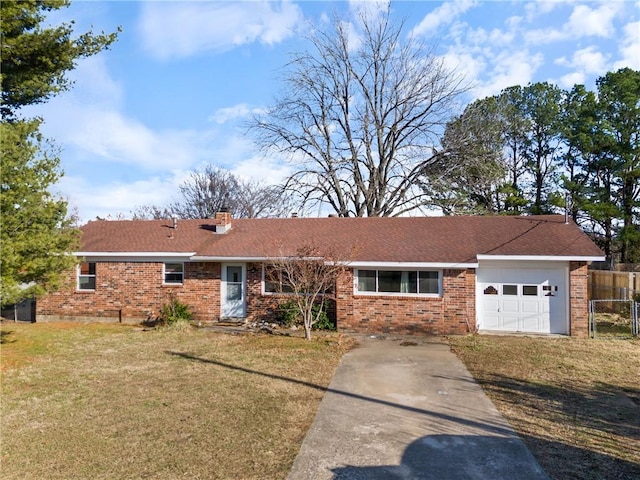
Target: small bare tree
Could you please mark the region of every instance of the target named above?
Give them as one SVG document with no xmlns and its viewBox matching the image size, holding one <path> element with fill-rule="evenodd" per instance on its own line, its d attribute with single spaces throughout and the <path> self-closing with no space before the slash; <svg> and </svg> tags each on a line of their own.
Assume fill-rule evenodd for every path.
<svg viewBox="0 0 640 480">
<path fill-rule="evenodd" d="M 179 187 L 181 198 L 165 207 L 152 206 L 140 206 L 133 213 L 134 219 L 162 219 L 174 217 L 188 219 L 211 218 L 224 207 L 236 218 L 279 217 L 288 216 L 290 212 L 290 205 L 289 196 L 280 185 L 268 185 L 255 181 L 241 179 L 228 170 L 209 164 L 204 170 L 192 172 L 188 179 L 183 182 Z"/>
<path fill-rule="evenodd" d="M 335 295 L 337 278 L 346 268 L 345 260 L 339 260 L 337 255 L 322 253 L 320 249 L 312 244 L 308 244 L 299 248 L 293 256 L 283 256 L 271 260 L 266 271 L 266 280 L 275 286 L 278 293 L 290 293 L 302 317 L 306 339 L 311 339 L 311 330 L 325 312 L 326 306 L 324 300 L 327 296 Z"/>
<path fill-rule="evenodd" d="M 402 26 L 391 22 L 390 8 L 376 17 L 363 12 L 357 24 L 350 24 L 336 17 L 332 31 L 314 31 L 310 36 L 310 50 L 293 55 L 286 72 L 284 92 L 266 112 L 252 121 L 250 127 L 258 146 L 268 154 L 273 152 L 288 155 L 295 166 L 294 173 L 288 178 L 287 187 L 301 196 L 303 205 L 325 204 L 341 216 L 394 216 L 425 206 L 428 196 L 417 185 L 418 181 L 442 155 L 437 147 L 445 125 L 455 111 L 457 98 L 465 89 L 462 78 L 446 67 L 443 60 L 414 36 L 402 35 Z"/>
</svg>

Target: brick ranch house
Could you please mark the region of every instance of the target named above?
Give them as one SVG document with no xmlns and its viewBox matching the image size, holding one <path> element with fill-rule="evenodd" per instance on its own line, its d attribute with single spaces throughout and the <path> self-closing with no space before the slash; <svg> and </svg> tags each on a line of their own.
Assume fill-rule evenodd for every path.
<svg viewBox="0 0 640 480">
<path fill-rule="evenodd" d="M 232 319 L 249 321 L 265 318 L 286 295 L 277 294 L 273 284 L 264 280 L 270 258 L 294 255 L 299 247 L 311 244 L 349 253 L 346 272 L 336 280 L 334 314 L 339 330 L 373 333 L 463 334 L 473 330 L 548 333 L 584 336 L 588 334 L 587 264 L 604 259 L 602 253 L 578 227 L 561 216 L 472 216 L 391 218 L 335 218 L 232 219 L 228 212 L 220 212 L 212 219 L 193 220 L 113 221 L 92 221 L 82 227 L 82 251 L 74 253 L 83 261 L 76 271 L 69 272 L 69 286 L 38 300 L 37 321 L 69 320 L 139 322 L 154 317 L 172 294 L 192 308 L 198 321 L 209 322 Z"/>
</svg>

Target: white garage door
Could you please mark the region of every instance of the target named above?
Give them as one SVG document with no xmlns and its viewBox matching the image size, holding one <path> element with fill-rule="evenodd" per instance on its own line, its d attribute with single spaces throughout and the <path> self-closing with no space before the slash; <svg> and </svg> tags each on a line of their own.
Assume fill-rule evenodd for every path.
<svg viewBox="0 0 640 480">
<path fill-rule="evenodd" d="M 568 330 L 567 308 L 568 304 L 568 264 L 564 262 L 481 262 L 477 272 L 477 300 L 478 326 L 480 330 L 496 331 L 567 334 Z"/>
</svg>

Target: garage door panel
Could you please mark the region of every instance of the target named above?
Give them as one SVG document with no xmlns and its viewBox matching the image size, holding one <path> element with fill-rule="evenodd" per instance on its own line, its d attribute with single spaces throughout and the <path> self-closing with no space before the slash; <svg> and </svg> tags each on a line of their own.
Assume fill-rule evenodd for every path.
<svg viewBox="0 0 640 480">
<path fill-rule="evenodd" d="M 485 315 L 484 319 L 483 319 L 485 326 L 486 324 L 486 329 L 491 330 L 498 330 L 500 329 L 499 318 L 497 315 Z"/>
<path fill-rule="evenodd" d="M 494 298 L 490 299 L 486 299 L 485 302 L 485 307 L 487 311 L 493 311 L 498 312 L 499 308 L 499 303 L 497 298 Z"/>
<path fill-rule="evenodd" d="M 519 312 L 519 302 L 516 300 L 510 299 L 508 300 L 504 300 L 502 303 L 503 308 L 501 309 L 506 313 L 515 313 Z"/>
<path fill-rule="evenodd" d="M 531 313 L 537 313 L 541 311 L 541 306 L 539 302 L 538 301 L 524 300 L 521 302 L 522 312 L 526 314 Z"/>
<path fill-rule="evenodd" d="M 516 331 L 518 326 L 518 316 L 514 316 L 504 315 L 502 318 L 502 328 L 505 330 L 512 331 Z"/>
<path fill-rule="evenodd" d="M 530 315 L 525 315 L 521 317 L 522 325 L 522 331 L 529 332 L 538 332 L 542 331 L 541 328 L 543 324 L 540 319 L 537 315 L 528 314 Z"/>
<path fill-rule="evenodd" d="M 484 262 L 477 272 L 478 315 L 481 329 L 492 330 L 550 333 L 568 333 L 567 311 L 568 299 L 568 262 L 550 262 L 502 261 L 500 262 Z M 544 286 L 555 288 L 552 296 L 547 295 L 549 288 L 545 290 Z M 485 289 L 490 286 L 487 292 L 496 292 L 491 294 L 485 294 Z"/>
</svg>

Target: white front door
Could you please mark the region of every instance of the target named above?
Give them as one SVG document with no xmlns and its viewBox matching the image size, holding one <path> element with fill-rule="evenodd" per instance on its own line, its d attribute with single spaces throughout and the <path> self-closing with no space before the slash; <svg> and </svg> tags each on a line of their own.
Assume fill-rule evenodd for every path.
<svg viewBox="0 0 640 480">
<path fill-rule="evenodd" d="M 245 318 L 246 300 L 245 289 L 246 277 L 246 270 L 244 264 L 222 264 L 222 271 L 221 298 L 221 313 L 223 318 Z"/>
<path fill-rule="evenodd" d="M 482 330 L 492 330 L 514 332 L 549 333 L 568 333 L 567 309 L 568 301 L 568 269 L 566 265 L 538 262 L 511 264 L 494 262 L 481 265 L 477 272 L 477 295 L 478 327 Z"/>
</svg>

